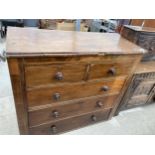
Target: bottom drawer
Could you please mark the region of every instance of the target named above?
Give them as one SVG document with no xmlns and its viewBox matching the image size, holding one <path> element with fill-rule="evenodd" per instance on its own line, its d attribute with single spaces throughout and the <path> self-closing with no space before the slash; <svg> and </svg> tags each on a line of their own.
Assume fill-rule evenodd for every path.
<svg viewBox="0 0 155 155">
<path fill-rule="evenodd" d="M 85 113 L 87 113 L 98 110 L 104 109 L 108 109 L 114 107 L 114 104 L 115 106 L 118 95 L 119 94 L 114 94 L 116 95 L 97 97 L 89 98 L 78 101 L 74 101 L 70 103 L 64 103 L 61 105 L 59 104 L 54 106 L 36 110 L 30 110 L 29 113 L 29 126 L 31 127 L 36 126 L 40 124 L 48 122 L 55 121 L 59 119 L 64 119 L 67 117 L 73 117 L 77 115 L 81 115 Z"/>
<path fill-rule="evenodd" d="M 97 122 L 101 121 L 106 120 L 109 118 L 109 114 L 110 114 L 112 108 L 111 108 L 109 109 L 108 109 L 97 111 L 90 113 L 88 113 L 84 115 L 74 117 L 67 119 L 62 120 L 60 121 L 56 121 L 51 123 L 38 126 L 30 128 L 29 130 L 30 134 L 42 135 L 51 134 L 57 134 L 74 129 L 88 125 L 90 125 Z"/>
</svg>

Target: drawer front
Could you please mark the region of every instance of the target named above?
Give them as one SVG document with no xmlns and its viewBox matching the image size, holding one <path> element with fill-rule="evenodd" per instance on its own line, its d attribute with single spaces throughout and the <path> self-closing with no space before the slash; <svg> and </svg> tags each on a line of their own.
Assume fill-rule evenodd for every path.
<svg viewBox="0 0 155 155">
<path fill-rule="evenodd" d="M 33 110 L 29 112 L 29 125 L 32 126 L 38 125 L 49 121 L 53 121 L 67 117 L 78 115 L 79 115 L 90 112 L 96 110 L 107 108 L 112 108 L 115 104 L 118 96 L 117 94 L 112 96 L 98 97 L 92 98 L 92 97 L 88 99 L 79 101 L 75 101 L 71 103 L 67 103 L 46 108 L 38 110 Z"/>
<path fill-rule="evenodd" d="M 69 82 L 78 82 L 89 79 L 94 79 L 112 77 L 126 75 L 128 75 L 131 70 L 132 69 L 131 64 L 135 63 L 135 62 L 137 58 L 136 56 L 134 57 L 130 55 L 126 56 L 127 55 L 121 56 L 111 56 L 107 55 L 105 56 L 101 56 L 85 57 L 87 56 L 70 58 L 69 57 L 59 58 L 46 58 L 34 59 L 30 58 L 24 59 L 25 64 L 25 75 L 26 85 L 28 88 L 31 87 L 53 84 L 59 84 Z"/>
<path fill-rule="evenodd" d="M 79 116 L 74 117 L 67 119 L 62 120 L 47 124 L 34 127 L 30 128 L 29 130 L 30 134 L 42 135 L 51 134 L 57 134 L 70 130 L 82 127 L 88 125 L 95 124 L 93 123 L 99 122 L 105 120 L 107 120 L 111 111 L 111 109 L 107 109 L 103 110 L 94 112 Z"/>
<path fill-rule="evenodd" d="M 90 71 L 88 79 L 95 79 L 102 78 L 113 77 L 125 75 L 128 75 L 131 71 L 132 70 L 131 63 L 133 63 L 133 61 L 128 60 L 128 62 L 124 63 L 119 62 L 106 64 L 107 63 L 99 64 L 91 64 Z"/>
<path fill-rule="evenodd" d="M 92 96 L 101 95 L 105 95 L 113 93 L 117 93 L 120 92 L 125 80 L 125 77 L 121 77 L 123 78 L 116 78 L 112 80 L 104 80 L 96 81 L 84 82 L 73 84 L 68 84 L 54 87 L 44 88 L 29 90 L 27 93 L 28 106 L 30 107 L 42 105 L 49 104 L 57 102 L 75 99 Z"/>
<path fill-rule="evenodd" d="M 68 82 L 75 82 L 84 80 L 86 69 L 86 64 L 55 64 L 51 65 L 41 65 L 27 66 L 25 67 L 26 85 L 28 87 L 32 87 L 36 86 L 54 84 Z"/>
</svg>

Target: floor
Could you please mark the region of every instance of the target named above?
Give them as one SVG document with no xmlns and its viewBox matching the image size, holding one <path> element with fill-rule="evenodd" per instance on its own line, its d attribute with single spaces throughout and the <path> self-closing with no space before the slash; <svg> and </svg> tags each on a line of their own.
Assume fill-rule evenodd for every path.
<svg viewBox="0 0 155 155">
<path fill-rule="evenodd" d="M 152 104 L 147 106 L 124 111 L 122 112 L 117 116 L 108 121 L 100 123 L 69 132 L 68 132 L 63 135 L 103 135 L 107 134 L 116 135 L 121 135 L 128 134 L 137 135 L 146 134 L 150 135 L 155 134 L 155 104 Z M 14 101 L 12 92 L 10 79 L 9 75 L 7 62 L 0 62 L 0 135 L 15 135 L 19 134 L 18 126 L 17 121 L 15 109 L 14 105 Z M 4 40 L 0 40 L 0 51 L 5 48 L 5 42 Z"/>
</svg>

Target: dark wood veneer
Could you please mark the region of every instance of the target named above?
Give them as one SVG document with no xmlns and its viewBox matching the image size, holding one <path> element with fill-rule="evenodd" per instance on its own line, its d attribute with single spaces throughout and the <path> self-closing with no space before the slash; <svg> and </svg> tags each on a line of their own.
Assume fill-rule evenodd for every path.
<svg viewBox="0 0 155 155">
<path fill-rule="evenodd" d="M 135 45 L 117 34 L 113 34 L 72 32 L 39 30 L 32 28 L 9 28 L 7 36 L 7 46 L 6 50 L 13 91 L 14 95 L 20 134 L 57 134 L 105 120 L 107 120 L 114 116 L 123 95 L 126 90 L 133 73 L 145 50 Z"/>
</svg>

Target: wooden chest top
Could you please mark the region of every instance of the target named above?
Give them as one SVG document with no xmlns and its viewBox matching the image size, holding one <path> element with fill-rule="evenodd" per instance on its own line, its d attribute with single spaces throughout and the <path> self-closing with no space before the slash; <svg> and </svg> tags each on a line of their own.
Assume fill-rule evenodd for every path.
<svg viewBox="0 0 155 155">
<path fill-rule="evenodd" d="M 42 30 L 34 28 L 20 28 L 10 27 L 8 28 L 7 37 L 7 49 L 6 49 L 8 58 L 9 57 L 16 57 L 39 56 L 48 56 L 71 55 L 90 55 L 123 54 L 133 54 L 144 53 L 145 51 L 144 49 L 130 42 L 122 37 L 118 34 L 114 33 L 106 33 L 76 32 L 70 31 L 46 30 Z"/>
<path fill-rule="evenodd" d="M 129 25 L 125 25 L 125 27 L 133 30 L 139 32 L 148 32 L 155 33 L 155 28 L 148 27 L 134 26 Z"/>
</svg>

